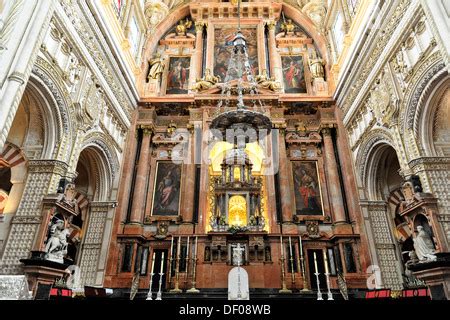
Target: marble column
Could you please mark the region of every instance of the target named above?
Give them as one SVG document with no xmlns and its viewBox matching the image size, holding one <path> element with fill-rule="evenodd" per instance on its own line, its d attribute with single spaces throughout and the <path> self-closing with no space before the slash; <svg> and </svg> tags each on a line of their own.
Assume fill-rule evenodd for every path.
<svg viewBox="0 0 450 320">
<path fill-rule="evenodd" d="M 200 78 L 202 78 L 203 74 L 202 73 L 203 51 L 203 31 L 205 24 L 205 22 L 201 21 L 197 21 L 195 24 L 196 34 L 195 55 L 195 62 L 194 67 L 195 79 Z"/>
<path fill-rule="evenodd" d="M 267 26 L 269 31 L 269 42 L 268 46 L 269 48 L 270 72 L 270 76 L 276 78 L 276 80 L 281 81 L 283 78 L 282 71 L 281 62 L 277 49 L 275 34 L 276 23 L 275 21 L 271 21 L 266 24 L 268 25 Z"/>
<path fill-rule="evenodd" d="M 278 131 L 278 150 L 274 150 L 274 156 L 277 156 L 275 152 L 278 152 L 279 160 L 279 179 L 280 187 L 279 185 L 281 199 L 282 215 L 283 222 L 288 222 L 292 221 L 293 213 L 293 206 L 291 194 L 290 180 L 289 178 L 291 174 L 289 171 L 289 161 L 286 150 L 286 147 L 284 131 L 283 129 Z"/>
<path fill-rule="evenodd" d="M 193 219 L 194 211 L 194 201 L 196 196 L 194 192 L 195 188 L 195 181 L 196 167 L 195 158 L 196 148 L 202 146 L 196 146 L 196 138 L 197 132 L 195 124 L 190 136 L 189 161 L 186 165 L 185 185 L 184 186 L 185 190 L 186 190 L 183 203 L 184 203 L 182 210 L 183 214 L 183 221 L 186 222 L 191 223 Z"/>
<path fill-rule="evenodd" d="M 322 130 L 324 145 L 324 154 L 326 167 L 327 179 L 327 183 L 329 191 L 330 200 L 333 217 L 334 224 L 342 224 L 347 222 L 345 211 L 344 207 L 343 198 L 335 154 L 333 142 L 331 134 L 331 129 L 326 128 Z"/>
<path fill-rule="evenodd" d="M 153 131 L 151 127 L 146 126 L 142 127 L 143 131 L 143 136 L 137 172 L 136 176 L 132 207 L 130 219 L 130 223 L 139 224 L 143 224 L 144 211 L 146 196 L 146 186 L 148 179 L 150 146 L 151 138 Z"/>
</svg>

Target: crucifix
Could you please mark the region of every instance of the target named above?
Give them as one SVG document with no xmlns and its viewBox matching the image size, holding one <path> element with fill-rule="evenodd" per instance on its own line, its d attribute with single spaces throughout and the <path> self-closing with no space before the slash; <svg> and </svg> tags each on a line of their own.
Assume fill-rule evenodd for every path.
<svg viewBox="0 0 450 320">
<path fill-rule="evenodd" d="M 235 262 L 237 263 L 238 271 L 238 282 L 237 284 L 238 288 L 237 299 L 240 300 L 242 299 L 241 284 L 240 271 L 240 267 L 243 261 L 242 256 L 242 254 L 245 249 L 239 242 L 237 245 L 232 245 L 233 251 L 233 262 Z"/>
</svg>

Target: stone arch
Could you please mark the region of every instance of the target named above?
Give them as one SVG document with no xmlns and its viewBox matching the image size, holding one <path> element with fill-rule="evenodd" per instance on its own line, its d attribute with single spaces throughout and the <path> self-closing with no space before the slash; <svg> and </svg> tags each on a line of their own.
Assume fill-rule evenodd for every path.
<svg viewBox="0 0 450 320">
<path fill-rule="evenodd" d="M 190 14 L 190 3 L 180 7 L 172 12 L 159 23 L 150 37 L 147 38 L 144 45 L 143 54 L 142 70 L 145 70 L 147 62 L 147 58 L 151 56 L 158 46 L 159 41 L 165 34 L 171 28 L 181 19 Z M 331 61 L 327 48 L 326 42 L 327 44 L 326 38 L 319 33 L 311 19 L 298 9 L 291 5 L 283 3 L 283 8 L 293 21 L 301 26 L 313 39 L 322 57 L 326 58 L 327 61 Z M 145 82 L 146 73 L 142 72 L 140 82 Z M 330 64 L 327 64 L 327 69 L 329 68 Z"/>
<path fill-rule="evenodd" d="M 32 70 L 29 82 L 29 86 L 40 96 L 46 107 L 49 114 L 46 120 L 48 127 L 55 128 L 55 137 L 53 146 L 55 147 L 51 153 L 46 157 L 68 162 L 70 157 L 71 149 L 73 142 L 73 129 L 76 123 L 70 112 L 69 106 L 71 105 L 70 97 L 63 84 L 59 83 L 63 80 L 55 78 L 51 75 L 58 74 L 51 66 L 47 66 L 45 61 L 38 60 Z"/>
<path fill-rule="evenodd" d="M 427 119 L 429 115 L 426 111 L 429 107 L 430 99 L 438 86 L 448 75 L 448 71 L 439 54 L 435 53 L 429 58 L 424 61 L 418 68 L 416 73 L 406 91 L 404 102 L 399 112 L 403 118 L 400 122 L 400 128 L 401 132 L 405 132 L 405 149 L 410 150 L 415 150 L 419 147 L 418 152 L 424 155 L 426 151 L 420 136 L 423 132 L 423 120 Z"/>
<path fill-rule="evenodd" d="M 450 156 L 445 150 L 438 150 L 436 144 L 436 135 L 438 129 L 449 131 L 450 127 L 449 123 L 450 119 L 450 114 L 448 114 L 450 106 L 450 74 L 441 74 L 442 76 L 436 79 L 431 87 L 432 89 L 426 101 L 422 110 L 417 110 L 416 116 L 417 120 L 414 130 L 416 136 L 425 156 L 433 157 L 434 156 Z M 449 141 L 444 141 L 450 144 L 450 139 Z M 444 124 L 445 128 L 441 128 Z"/>
<path fill-rule="evenodd" d="M 82 191 L 88 198 L 91 201 L 108 201 L 110 197 L 110 193 L 114 179 L 114 170 L 108 157 L 107 151 L 103 148 L 102 144 L 97 141 L 94 141 L 84 144 L 79 156 L 76 169 L 78 174 L 74 181 L 78 190 Z"/>
<path fill-rule="evenodd" d="M 367 178 L 369 174 L 371 167 L 369 163 L 370 162 L 372 153 L 376 150 L 378 146 L 386 145 L 390 146 L 394 148 L 394 144 L 393 139 L 387 131 L 383 129 L 379 129 L 370 133 L 364 141 L 359 149 L 356 159 L 356 170 L 357 174 L 356 178 L 359 179 L 359 184 L 363 186 L 367 186 Z"/>
</svg>

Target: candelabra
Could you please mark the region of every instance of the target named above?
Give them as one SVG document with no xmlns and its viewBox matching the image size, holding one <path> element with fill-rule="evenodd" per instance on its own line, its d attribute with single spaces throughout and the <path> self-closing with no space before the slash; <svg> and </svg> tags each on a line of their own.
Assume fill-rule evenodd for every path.
<svg viewBox="0 0 450 320">
<path fill-rule="evenodd" d="M 183 290 L 179 289 L 179 276 L 180 258 L 181 239 L 181 237 L 178 238 L 177 253 L 175 269 L 175 287 L 169 292 L 176 293 L 181 293 L 182 291 Z"/>
<path fill-rule="evenodd" d="M 159 273 L 160 277 L 159 282 L 159 289 L 158 291 L 156 300 L 162 300 L 162 294 L 161 290 L 162 286 L 162 278 L 164 274 L 165 273 Z"/>
<path fill-rule="evenodd" d="M 150 276 L 150 281 L 149 292 L 148 292 L 146 300 L 153 300 L 152 297 L 152 291 L 153 279 L 154 273 L 151 273 Z"/>
<path fill-rule="evenodd" d="M 318 272 L 315 273 L 317 285 L 317 300 L 323 300 L 322 294 L 320 289 L 320 285 L 319 274 Z"/>
<path fill-rule="evenodd" d="M 302 274 L 303 280 L 303 287 L 302 291 L 311 291 L 309 287 L 309 283 L 307 278 L 306 273 L 305 263 L 303 255 L 302 255 L 301 259 L 300 257 L 301 263 Z"/>
<path fill-rule="evenodd" d="M 282 289 L 278 292 L 283 293 L 290 293 L 293 291 L 289 289 L 288 289 L 286 285 L 285 276 L 286 278 L 285 271 L 285 259 L 283 254 L 280 259 L 282 275 Z"/>
<path fill-rule="evenodd" d="M 198 241 L 198 237 L 196 237 L 195 249 L 194 256 L 192 259 L 192 287 L 188 290 L 185 292 L 190 293 L 199 293 L 199 290 L 195 288 L 196 282 L 196 274 L 197 256 L 197 251 Z"/>
<path fill-rule="evenodd" d="M 329 272 L 325 273 L 327 285 L 327 287 L 328 293 L 327 291 L 328 300 L 334 300 L 333 297 L 333 295 L 330 289 L 330 277 L 329 279 L 330 274 L 328 273 Z"/>
</svg>

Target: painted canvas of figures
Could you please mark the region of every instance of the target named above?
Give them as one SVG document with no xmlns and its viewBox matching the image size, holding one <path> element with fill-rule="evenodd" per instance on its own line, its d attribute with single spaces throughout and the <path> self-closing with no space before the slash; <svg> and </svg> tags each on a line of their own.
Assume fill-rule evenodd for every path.
<svg viewBox="0 0 450 320">
<path fill-rule="evenodd" d="M 228 79 L 226 79 L 231 55 L 233 47 L 233 40 L 235 37 L 237 30 L 237 26 L 221 26 L 215 29 L 214 63 L 214 75 L 220 77 L 220 81 L 223 82 L 239 78 L 236 74 L 230 74 Z M 246 38 L 250 68 L 250 72 L 255 76 L 258 74 L 259 70 L 258 58 L 257 33 L 256 27 L 245 26 L 241 28 L 242 35 Z M 243 75 L 244 81 L 246 80 L 246 74 Z"/>
<path fill-rule="evenodd" d="M 189 81 L 190 69 L 190 57 L 171 57 L 169 63 L 168 73 L 167 78 L 167 85 L 166 94 L 187 94 L 188 92 Z"/>
<path fill-rule="evenodd" d="M 313 161 L 292 161 L 292 166 L 294 181 L 295 192 L 296 214 L 299 215 L 323 215 L 319 179 L 317 169 L 317 163 Z"/>
<path fill-rule="evenodd" d="M 181 165 L 170 162 L 157 162 L 156 177 L 154 188 L 152 211 L 152 215 L 175 216 L 179 214 L 180 197 L 181 175 Z"/>
<path fill-rule="evenodd" d="M 282 56 L 282 64 L 284 85 L 286 93 L 307 93 L 307 89 L 305 77 L 304 66 L 304 61 L 303 56 L 299 55 L 300 56 Z"/>
</svg>

